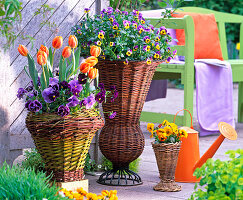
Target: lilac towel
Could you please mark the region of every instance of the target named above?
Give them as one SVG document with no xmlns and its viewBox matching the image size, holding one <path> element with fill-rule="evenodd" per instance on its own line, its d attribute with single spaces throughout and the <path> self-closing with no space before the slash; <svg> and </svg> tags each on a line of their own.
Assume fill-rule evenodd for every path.
<svg viewBox="0 0 243 200">
<path fill-rule="evenodd" d="M 218 132 L 218 122 L 226 122 L 235 127 L 235 123 L 233 113 L 233 93 L 232 72 L 230 64 L 227 62 L 223 62 L 225 65 L 217 66 L 214 64 L 208 64 L 211 62 L 206 63 L 201 61 L 196 60 L 195 64 L 196 76 L 196 101 L 198 120 L 200 127 L 200 136 L 204 136 Z M 222 60 L 218 62 L 222 64 Z"/>
</svg>

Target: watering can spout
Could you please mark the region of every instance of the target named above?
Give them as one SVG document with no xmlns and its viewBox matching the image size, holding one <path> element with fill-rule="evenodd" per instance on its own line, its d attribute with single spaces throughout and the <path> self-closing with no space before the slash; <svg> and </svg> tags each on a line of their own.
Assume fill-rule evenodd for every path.
<svg viewBox="0 0 243 200">
<path fill-rule="evenodd" d="M 199 149 L 198 132 L 188 127 L 182 127 L 185 131 L 189 132 L 188 137 L 187 139 L 183 138 L 181 148 L 178 159 L 177 166 L 175 174 L 175 180 L 178 182 L 197 182 L 200 180 L 193 176 L 193 171 L 194 173 L 195 169 L 200 167 L 208 160 L 206 159 L 212 158 L 221 144 L 224 140 L 226 138 L 232 140 L 236 140 L 237 138 L 237 134 L 234 128 L 230 125 L 224 122 L 220 122 L 218 125 L 220 133 L 221 133 L 219 136 L 206 152 L 204 154 L 200 159 Z"/>
<path fill-rule="evenodd" d="M 221 144 L 224 140 L 226 138 L 230 140 L 236 140 L 237 138 L 237 134 L 234 128 L 228 124 L 224 122 L 220 122 L 218 125 L 220 133 L 221 133 L 219 136 L 206 152 L 204 154 L 196 163 L 193 168 L 193 172 L 194 172 L 196 168 L 200 168 L 207 160 L 207 159 L 212 158 L 214 154 L 215 154 L 217 150 L 220 146 Z"/>
</svg>

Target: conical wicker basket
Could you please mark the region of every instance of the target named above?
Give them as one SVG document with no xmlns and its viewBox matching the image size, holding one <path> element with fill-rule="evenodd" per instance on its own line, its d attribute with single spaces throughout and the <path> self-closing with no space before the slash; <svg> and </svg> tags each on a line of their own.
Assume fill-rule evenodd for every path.
<svg viewBox="0 0 243 200">
<path fill-rule="evenodd" d="M 53 174 L 52 179 L 61 182 L 78 181 L 83 179 L 83 170 L 86 156 L 88 152 L 92 138 L 97 130 L 103 127 L 104 122 L 97 110 L 81 110 L 74 114 L 63 117 L 53 113 L 46 113 L 37 115 L 34 113 L 28 113 L 26 120 L 26 125 L 34 141 L 36 148 L 41 155 L 45 163 L 45 167 L 47 171 L 47 174 Z"/>
<path fill-rule="evenodd" d="M 181 186 L 177 185 L 175 182 L 175 171 L 177 163 L 179 151 L 180 151 L 181 142 L 176 142 L 178 143 L 157 143 L 159 144 L 152 143 L 152 146 L 154 150 L 161 180 L 153 189 L 157 191 L 170 192 L 182 191 L 181 190 Z"/>
</svg>

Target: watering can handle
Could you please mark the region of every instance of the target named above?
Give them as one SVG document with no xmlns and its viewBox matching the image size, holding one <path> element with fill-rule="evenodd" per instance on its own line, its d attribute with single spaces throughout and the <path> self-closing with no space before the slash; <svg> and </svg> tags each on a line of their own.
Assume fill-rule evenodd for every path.
<svg viewBox="0 0 243 200">
<path fill-rule="evenodd" d="M 191 119 L 191 127 L 189 128 L 194 129 L 193 126 L 193 121 L 192 116 L 189 110 L 185 109 L 182 109 L 180 110 L 175 114 L 174 118 L 174 122 L 172 123 L 175 123 L 176 116 L 177 116 L 179 112 L 183 111 L 187 111 L 190 115 Z"/>
</svg>

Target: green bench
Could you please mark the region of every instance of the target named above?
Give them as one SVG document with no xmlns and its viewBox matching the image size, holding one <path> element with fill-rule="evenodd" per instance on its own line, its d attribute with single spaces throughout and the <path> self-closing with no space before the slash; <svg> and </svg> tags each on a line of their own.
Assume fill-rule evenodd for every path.
<svg viewBox="0 0 243 200">
<path fill-rule="evenodd" d="M 189 110 L 193 115 L 193 102 L 194 80 L 194 25 L 193 20 L 191 16 L 186 16 L 183 18 L 176 18 L 164 19 L 162 20 L 158 18 L 146 18 L 156 27 L 164 26 L 171 29 L 185 29 L 185 46 L 174 46 L 172 50 L 177 49 L 178 55 L 185 56 L 185 65 L 169 64 L 160 64 L 156 70 L 153 80 L 168 79 L 176 79 L 181 78 L 181 81 L 184 86 L 184 109 Z M 238 122 L 243 122 L 243 47 L 243 16 L 239 15 L 232 14 L 214 11 L 207 9 L 195 7 L 183 7 L 181 11 L 187 12 L 191 12 L 205 14 L 209 14 L 213 13 L 215 17 L 218 27 L 220 43 L 224 60 L 226 60 L 231 63 L 233 78 L 233 82 L 239 82 L 238 97 Z M 239 57 L 241 59 L 232 60 L 228 60 L 227 44 L 226 37 L 225 27 L 225 23 L 240 23 L 240 45 L 241 47 Z M 172 122 L 174 119 L 174 114 L 157 113 L 151 112 L 147 112 L 143 111 L 141 115 L 140 121 L 150 122 L 157 123 L 161 123 L 165 119 Z M 190 126 L 191 120 L 190 116 L 186 111 L 183 116 L 177 116 L 176 121 L 177 125 Z"/>
</svg>

